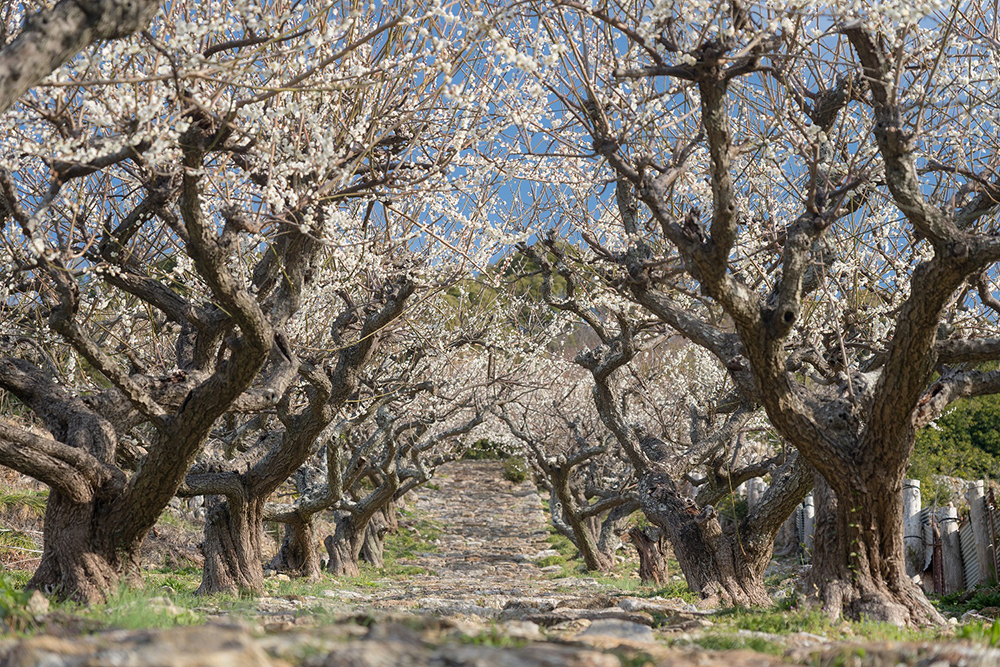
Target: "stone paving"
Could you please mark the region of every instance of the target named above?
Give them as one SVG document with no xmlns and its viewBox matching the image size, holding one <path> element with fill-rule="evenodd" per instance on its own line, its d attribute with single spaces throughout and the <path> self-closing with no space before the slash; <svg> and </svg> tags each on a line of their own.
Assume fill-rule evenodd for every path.
<svg viewBox="0 0 1000 667">
<path fill-rule="evenodd" d="M 538 561 L 555 553 L 547 542 L 548 526 L 539 495 L 530 481 L 514 484 L 502 478 L 500 463 L 493 461 L 460 461 L 445 467 L 435 478 L 435 487 L 422 489 L 416 494 L 416 515 L 437 524 L 442 530 L 434 552 L 424 553 L 408 562 L 427 570 L 428 574 L 408 576 L 402 583 L 405 588 L 399 591 L 373 591 L 367 601 L 373 608 L 418 610 L 443 614 L 473 614 L 486 618 L 496 618 L 505 607 L 528 606 L 551 609 L 558 604 L 583 596 L 593 598 L 614 591 L 591 578 L 581 577 L 550 578 L 550 572 L 539 566 Z"/>
</svg>

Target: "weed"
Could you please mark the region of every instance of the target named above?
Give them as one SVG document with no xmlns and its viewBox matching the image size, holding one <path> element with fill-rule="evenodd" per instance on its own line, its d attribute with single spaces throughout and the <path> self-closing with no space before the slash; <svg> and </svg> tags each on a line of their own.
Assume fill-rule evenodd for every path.
<svg viewBox="0 0 1000 667">
<path fill-rule="evenodd" d="M 966 639 L 975 643 L 984 644 L 988 646 L 995 647 L 1000 646 L 1000 621 L 994 621 L 990 623 L 982 622 L 970 623 L 965 625 L 960 628 L 957 636 L 961 639 Z"/>
<path fill-rule="evenodd" d="M 170 627 L 192 625 L 204 622 L 204 614 L 194 609 L 204 602 L 192 593 L 175 592 L 168 596 L 161 591 L 148 586 L 134 588 L 122 585 L 112 593 L 104 604 L 83 606 L 68 602 L 62 604 L 63 609 L 81 616 L 99 621 L 103 624 L 113 628 L 130 629 L 166 628 Z"/>
<path fill-rule="evenodd" d="M 509 458 L 504 460 L 502 467 L 502 478 L 516 484 L 523 482 L 528 478 L 528 468 L 524 461 L 518 458 Z"/>
<path fill-rule="evenodd" d="M 506 459 L 510 456 L 503 449 L 501 445 L 484 438 L 477 441 L 470 446 L 462 456 L 462 460 L 499 460 Z"/>
<path fill-rule="evenodd" d="M 656 659 L 649 654 L 644 652 L 632 653 L 627 653 L 615 650 L 614 654 L 618 659 L 622 667 L 653 667 L 656 663 Z"/>
<path fill-rule="evenodd" d="M 10 632 L 23 632 L 34 626 L 34 619 L 27 609 L 27 604 L 31 597 L 31 593 L 23 590 L 6 572 L 0 572 L 0 620 Z"/>
<path fill-rule="evenodd" d="M 694 643 L 706 649 L 713 650 L 731 650 L 748 649 L 756 652 L 777 655 L 783 654 L 783 647 L 776 643 L 760 637 L 724 634 L 710 634 L 695 639 Z"/>
<path fill-rule="evenodd" d="M 554 555 L 552 556 L 547 556 L 538 560 L 536 563 L 539 567 L 546 567 L 554 565 L 566 566 L 568 562 L 566 557 L 561 555 Z"/>
<path fill-rule="evenodd" d="M 523 646 L 529 643 L 525 640 L 520 638 L 513 638 L 506 635 L 494 625 L 490 629 L 473 635 L 463 635 L 458 638 L 462 643 L 501 648 L 515 648 Z"/>
<path fill-rule="evenodd" d="M 978 586 L 972 590 L 960 591 L 940 597 L 935 603 L 940 610 L 958 615 L 970 610 L 975 610 L 987 607 L 1000 607 L 1000 588 L 994 587 Z"/>
</svg>

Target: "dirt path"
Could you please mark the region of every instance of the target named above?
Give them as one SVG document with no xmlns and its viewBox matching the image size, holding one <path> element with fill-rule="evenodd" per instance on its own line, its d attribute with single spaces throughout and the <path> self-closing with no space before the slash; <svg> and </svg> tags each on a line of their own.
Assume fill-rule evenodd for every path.
<svg viewBox="0 0 1000 667">
<path fill-rule="evenodd" d="M 460 461 L 445 467 L 436 475 L 433 487 L 418 490 L 414 507 L 416 517 L 430 521 L 443 531 L 436 540 L 435 551 L 420 554 L 406 563 L 425 569 L 427 574 L 412 575 L 402 580 L 379 580 L 377 589 L 368 596 L 366 602 L 376 608 L 430 612 L 444 615 L 461 614 L 495 619 L 507 607 L 528 605 L 551 608 L 574 599 L 620 594 L 588 577 L 560 577 L 541 567 L 538 561 L 553 553 L 547 540 L 549 532 L 540 497 L 531 481 L 514 484 L 503 479 L 501 463 L 493 461 Z"/>
</svg>

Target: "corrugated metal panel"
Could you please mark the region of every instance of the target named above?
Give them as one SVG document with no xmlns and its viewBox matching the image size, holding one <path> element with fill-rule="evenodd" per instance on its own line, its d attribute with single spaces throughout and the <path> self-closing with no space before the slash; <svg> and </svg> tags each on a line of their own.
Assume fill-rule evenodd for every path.
<svg viewBox="0 0 1000 667">
<path fill-rule="evenodd" d="M 964 564 L 966 586 L 971 587 L 974 583 L 979 581 L 979 568 L 978 557 L 976 551 L 975 539 L 971 523 L 967 519 L 961 526 L 959 532 L 963 564 Z"/>
</svg>

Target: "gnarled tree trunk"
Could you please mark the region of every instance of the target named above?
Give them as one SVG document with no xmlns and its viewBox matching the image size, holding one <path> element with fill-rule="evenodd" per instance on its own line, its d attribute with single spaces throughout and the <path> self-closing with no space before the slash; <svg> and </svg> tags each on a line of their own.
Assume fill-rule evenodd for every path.
<svg viewBox="0 0 1000 667">
<path fill-rule="evenodd" d="M 336 576 L 358 576 L 360 572 L 359 562 L 367 525 L 358 526 L 354 515 L 348 512 L 338 512 L 335 524 L 335 532 L 323 541 L 329 555 L 328 570 Z"/>
<path fill-rule="evenodd" d="M 45 515 L 42 558 L 39 566 L 29 581 L 27 587 L 41 590 L 45 593 L 87 602 L 102 600 L 117 587 L 126 569 L 137 562 L 137 553 L 113 549 L 106 530 L 95 532 L 95 525 L 100 525 L 96 518 L 101 513 L 97 502 L 76 503 L 54 490 L 49 495 Z"/>
<path fill-rule="evenodd" d="M 311 519 L 296 522 L 292 521 L 284 523 L 284 535 L 278 551 L 268 565 L 269 569 L 288 572 L 306 578 L 311 581 L 319 580 L 321 573 L 321 565 L 315 549 L 315 531 Z"/>
<path fill-rule="evenodd" d="M 668 536 L 675 556 L 685 576 L 689 588 L 708 602 L 750 606 L 766 606 L 771 602 L 763 583 L 763 572 L 770 559 L 771 549 L 760 541 L 743 542 L 735 526 L 723 531 L 716 511 L 710 506 L 700 511 L 678 491 L 672 479 L 665 475 L 646 475 L 640 483 L 643 510 L 647 517 Z"/>
<path fill-rule="evenodd" d="M 805 581 L 806 595 L 819 604 L 833 618 L 843 615 L 854 618 L 865 618 L 901 625 L 939 624 L 945 621 L 906 573 L 903 544 L 902 501 L 902 477 L 897 484 L 859 484 L 847 495 L 849 502 L 841 502 L 838 495 L 825 481 L 817 480 L 815 495 L 817 511 L 812 568 Z"/>
<path fill-rule="evenodd" d="M 251 498 L 247 501 L 229 498 L 227 502 L 218 497 L 209 497 L 202 549 L 204 557 L 203 579 L 197 594 L 208 594 L 237 591 L 256 595 L 263 592 L 264 586 L 262 563 L 262 533 L 264 502 L 259 498 Z"/>
<path fill-rule="evenodd" d="M 666 543 L 662 531 L 655 527 L 648 527 L 642 528 L 635 526 L 629 532 L 629 537 L 638 552 L 640 562 L 639 569 L 640 580 L 646 583 L 653 583 L 661 587 L 667 582 L 668 572 L 666 554 Z"/>
</svg>

